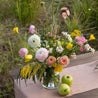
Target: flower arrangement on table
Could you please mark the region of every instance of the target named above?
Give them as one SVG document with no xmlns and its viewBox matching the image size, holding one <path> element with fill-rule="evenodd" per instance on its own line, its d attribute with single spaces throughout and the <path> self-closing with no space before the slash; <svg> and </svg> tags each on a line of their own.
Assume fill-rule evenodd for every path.
<svg viewBox="0 0 98 98">
<path fill-rule="evenodd" d="M 54 32 L 49 32 L 43 37 L 47 38 L 43 40 L 40 39 L 44 36 L 41 37 L 40 35 L 36 34 L 37 30 L 35 30 L 35 26 L 33 25 L 31 25 L 29 29 L 29 31 L 32 35 L 28 38 L 28 47 L 21 48 L 19 51 L 19 53 L 20 57 L 24 60 L 26 65 L 22 68 L 21 68 L 19 73 L 18 78 L 24 79 L 28 79 L 32 78 L 35 83 L 36 81 L 36 77 L 39 81 L 43 80 L 43 85 L 46 89 L 47 88 L 51 89 L 51 85 L 48 83 L 52 83 L 52 89 L 56 88 L 57 87 L 59 83 L 60 77 L 58 73 L 60 73 L 62 72 L 64 67 L 65 67 L 70 63 L 70 59 L 76 59 L 76 53 L 80 52 L 79 51 L 83 52 L 84 51 L 92 51 L 94 53 L 95 50 L 93 48 L 92 49 L 88 43 L 90 40 L 94 40 L 95 39 L 94 35 L 90 35 L 90 39 L 88 40 L 85 38 L 81 32 L 82 31 L 74 30 L 74 32 L 61 32 L 61 34 L 59 35 L 52 33 Z M 18 31 L 18 27 L 17 27 L 13 29 L 14 33 L 19 33 Z"/>
</svg>

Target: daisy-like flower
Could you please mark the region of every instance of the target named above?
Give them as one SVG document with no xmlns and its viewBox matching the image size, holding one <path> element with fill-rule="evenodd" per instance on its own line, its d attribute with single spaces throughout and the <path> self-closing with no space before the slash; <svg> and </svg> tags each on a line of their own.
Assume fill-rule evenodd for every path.
<svg viewBox="0 0 98 98">
<path fill-rule="evenodd" d="M 45 62 L 44 61 L 48 56 L 49 51 L 45 48 L 41 48 L 37 50 L 35 56 L 36 59 L 41 62 Z"/>
<path fill-rule="evenodd" d="M 58 53 L 62 53 L 64 49 L 63 48 L 62 46 L 58 46 L 56 49 L 56 50 Z"/>
<path fill-rule="evenodd" d="M 30 38 L 29 36 L 28 43 L 32 48 L 34 48 L 41 46 L 40 45 L 40 37 L 37 35 L 36 34 L 32 35 Z"/>
</svg>

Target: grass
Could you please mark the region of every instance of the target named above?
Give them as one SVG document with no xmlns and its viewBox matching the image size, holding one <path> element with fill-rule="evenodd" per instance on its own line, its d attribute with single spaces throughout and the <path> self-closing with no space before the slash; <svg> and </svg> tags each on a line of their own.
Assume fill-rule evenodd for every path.
<svg viewBox="0 0 98 98">
<path fill-rule="evenodd" d="M 29 35 L 28 30 L 28 28 L 31 23 L 36 25 L 35 26 L 40 29 L 40 33 L 44 33 L 43 32 L 47 33 L 47 31 L 56 32 L 60 33 L 62 31 L 73 31 L 74 29 L 78 29 L 82 31 L 86 36 L 88 38 L 90 37 L 88 36 L 92 33 L 95 35 L 96 39 L 95 41 L 91 42 L 92 47 L 94 47 L 97 51 L 98 49 L 98 44 L 97 46 L 98 40 L 98 15 L 97 11 L 98 9 L 97 4 L 98 4 L 97 0 L 43 0 L 45 1 L 45 5 L 41 6 L 39 0 L 35 0 L 36 3 L 34 4 L 33 0 L 0 0 L 0 98 L 14 98 L 13 87 L 13 82 L 9 74 L 9 71 L 14 69 L 22 67 L 24 63 L 21 62 L 19 58 L 18 60 L 19 55 L 18 53 L 19 49 L 23 47 L 23 46 L 26 47 L 26 45 L 20 37 L 12 33 L 13 31 L 12 32 L 13 27 L 17 26 L 19 27 L 19 31 L 23 39 L 24 35 L 26 40 Z M 66 19 L 64 23 L 64 21 L 61 17 L 60 7 L 68 7 L 71 12 L 71 13 L 70 17 Z M 52 28 L 54 27 L 55 29 Z"/>
</svg>

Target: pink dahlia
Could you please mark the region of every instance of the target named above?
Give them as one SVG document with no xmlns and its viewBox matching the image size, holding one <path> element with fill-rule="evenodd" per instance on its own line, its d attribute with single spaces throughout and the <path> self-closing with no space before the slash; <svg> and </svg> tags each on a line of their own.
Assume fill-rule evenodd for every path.
<svg viewBox="0 0 98 98">
<path fill-rule="evenodd" d="M 35 27 L 34 25 L 31 25 L 29 29 L 29 32 L 32 34 L 34 34 L 35 30 L 34 31 Z"/>
<path fill-rule="evenodd" d="M 26 48 L 22 48 L 19 50 L 19 54 L 22 58 L 23 57 L 28 54 L 28 50 Z"/>
<path fill-rule="evenodd" d="M 49 51 L 45 48 L 41 48 L 37 50 L 35 56 L 36 59 L 41 62 L 45 62 L 44 61 L 48 56 Z"/>
</svg>

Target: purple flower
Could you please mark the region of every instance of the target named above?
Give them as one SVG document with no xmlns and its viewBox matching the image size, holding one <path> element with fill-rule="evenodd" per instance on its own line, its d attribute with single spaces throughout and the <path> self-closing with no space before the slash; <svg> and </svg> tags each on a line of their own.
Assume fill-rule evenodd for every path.
<svg viewBox="0 0 98 98">
<path fill-rule="evenodd" d="M 29 32 L 32 34 L 34 34 L 35 30 L 34 31 L 35 27 L 34 25 L 31 25 L 29 29 Z"/>
<path fill-rule="evenodd" d="M 21 48 L 19 51 L 19 56 L 22 57 L 23 57 L 28 54 L 28 50 L 25 48 Z"/>
</svg>

